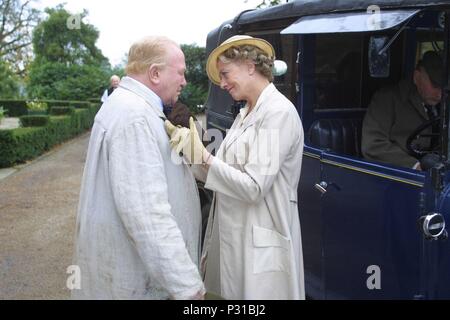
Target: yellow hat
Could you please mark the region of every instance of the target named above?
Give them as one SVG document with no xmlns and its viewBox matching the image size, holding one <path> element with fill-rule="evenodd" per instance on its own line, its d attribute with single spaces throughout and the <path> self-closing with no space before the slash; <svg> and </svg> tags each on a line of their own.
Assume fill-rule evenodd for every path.
<svg viewBox="0 0 450 320">
<path fill-rule="evenodd" d="M 263 39 L 258 38 L 254 38 L 250 36 L 246 35 L 236 35 L 226 40 L 219 46 L 212 51 L 208 58 L 206 65 L 206 71 L 209 78 L 215 85 L 220 85 L 220 79 L 219 72 L 217 68 L 217 60 L 219 56 L 231 47 L 237 46 L 248 45 L 254 46 L 260 49 L 266 53 L 270 58 L 275 58 L 275 52 L 273 47 L 270 43 Z"/>
</svg>

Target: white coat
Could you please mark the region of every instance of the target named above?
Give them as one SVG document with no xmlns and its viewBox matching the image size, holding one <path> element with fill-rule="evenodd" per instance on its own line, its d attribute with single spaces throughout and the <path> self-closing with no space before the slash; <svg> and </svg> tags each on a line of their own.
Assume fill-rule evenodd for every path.
<svg viewBox="0 0 450 320">
<path fill-rule="evenodd" d="M 72 290 L 72 299 L 187 299 L 204 289 L 198 268 L 200 249 L 201 215 L 198 192 L 194 177 L 185 164 L 172 162 L 169 141 L 164 125 L 158 99 L 146 86 L 127 76 L 98 112 L 91 134 L 81 190 L 77 222 L 75 263 L 81 273 L 81 289 Z"/>
<path fill-rule="evenodd" d="M 305 299 L 303 261 L 300 227 L 297 203 L 297 190 L 301 170 L 304 136 L 301 121 L 293 104 L 276 89 L 271 83 L 261 94 L 252 112 L 246 117 L 247 107 L 242 109 L 220 147 L 207 173 L 205 187 L 215 192 L 207 227 L 202 262 L 206 263 L 204 282 L 207 290 L 218 294 L 227 299 Z"/>
</svg>

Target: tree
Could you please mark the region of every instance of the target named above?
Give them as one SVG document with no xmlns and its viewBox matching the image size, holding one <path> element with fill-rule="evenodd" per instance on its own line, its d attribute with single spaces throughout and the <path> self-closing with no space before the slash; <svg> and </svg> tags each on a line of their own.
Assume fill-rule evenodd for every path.
<svg viewBox="0 0 450 320">
<path fill-rule="evenodd" d="M 40 14 L 38 10 L 31 8 L 32 0 L 23 1 L 19 0 L 0 0 L 0 55 L 1 59 L 8 62 L 12 67 L 14 72 L 21 75 L 25 74 L 26 64 L 30 61 L 32 56 L 31 45 L 31 29 L 38 23 Z"/>
<path fill-rule="evenodd" d="M 17 77 L 11 69 L 8 62 L 0 60 L 0 79 L 2 79 L 0 83 L 0 99 L 9 99 L 18 97 L 19 93 L 19 88 L 18 81 Z"/>
<path fill-rule="evenodd" d="M 198 111 L 197 105 L 203 105 L 206 99 L 208 91 L 208 78 L 205 71 L 206 69 L 206 52 L 205 48 L 194 45 L 187 45 L 185 44 L 180 46 L 185 54 L 186 64 L 186 79 L 188 83 L 180 95 L 180 101 L 187 105 L 194 113 Z"/>
<path fill-rule="evenodd" d="M 34 65 L 30 72 L 30 79 L 28 87 L 28 95 L 32 98 L 42 98 L 56 100 L 86 100 L 90 98 L 99 98 L 106 85 L 109 73 L 94 65 L 69 65 L 65 63 L 55 62 L 48 62 L 38 65 Z"/>
<path fill-rule="evenodd" d="M 107 59 L 96 46 L 99 33 L 94 26 L 84 23 L 83 19 L 88 13 L 84 10 L 81 14 L 73 15 L 60 5 L 55 8 L 49 8 L 45 10 L 49 17 L 38 24 L 33 33 L 33 45 L 35 58 L 31 66 L 27 90 L 30 97 L 63 100 L 83 100 L 100 97 L 109 78 L 111 68 Z"/>
<path fill-rule="evenodd" d="M 48 18 L 40 23 L 33 31 L 33 47 L 36 59 L 45 58 L 46 61 L 74 64 L 99 64 L 107 62 L 107 60 L 96 46 L 96 42 L 99 36 L 98 30 L 92 25 L 84 23 L 83 20 L 88 14 L 86 10 L 81 13 L 74 15 L 64 9 L 61 4 L 55 8 L 48 8 L 44 11 L 48 14 Z"/>
</svg>

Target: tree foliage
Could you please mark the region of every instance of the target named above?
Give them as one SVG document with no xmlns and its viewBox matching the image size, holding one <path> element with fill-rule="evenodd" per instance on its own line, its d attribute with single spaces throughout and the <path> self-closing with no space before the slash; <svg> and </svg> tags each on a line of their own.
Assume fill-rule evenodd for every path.
<svg viewBox="0 0 450 320">
<path fill-rule="evenodd" d="M 81 13 L 74 15 L 66 11 L 61 5 L 54 8 L 48 8 L 44 11 L 49 15 L 47 19 L 39 24 L 34 30 L 33 35 L 33 47 L 36 59 L 45 58 L 46 61 L 81 65 L 84 64 L 100 64 L 106 62 L 107 60 L 96 46 L 96 42 L 99 36 L 98 30 L 92 25 L 84 23 L 83 20 L 87 15 L 86 9 Z"/>
<path fill-rule="evenodd" d="M 65 63 L 57 62 L 47 62 L 33 66 L 30 72 L 30 79 L 28 89 L 28 94 L 31 98 L 35 98 L 55 100 L 86 100 L 90 98 L 98 98 L 104 89 L 105 85 L 105 79 L 108 79 L 109 73 L 105 70 L 94 65 L 69 65 Z"/>
<path fill-rule="evenodd" d="M 38 23 L 40 14 L 39 11 L 31 7 L 33 0 L 20 1 L 22 0 L 0 0 L 0 56 L 2 60 L 6 61 L 11 65 L 14 72 L 21 75 L 25 73 L 26 66 L 32 58 L 31 43 L 31 29 Z"/>
<path fill-rule="evenodd" d="M 109 63 L 95 44 L 99 34 L 95 27 L 82 21 L 87 14 L 87 10 L 77 15 L 73 15 L 61 6 L 55 8 L 45 9 L 48 16 L 44 21 L 40 22 L 33 32 L 33 43 L 35 58 L 31 66 L 28 87 L 28 93 L 31 98 L 66 100 L 85 100 L 89 98 L 99 98 L 109 77 L 110 69 Z"/>
<path fill-rule="evenodd" d="M 187 45 L 185 44 L 180 46 L 185 54 L 186 64 L 186 79 L 188 83 L 182 92 L 180 97 L 180 101 L 187 105 L 192 111 L 197 112 L 197 105 L 203 105 L 206 99 L 208 91 L 208 78 L 205 71 L 206 69 L 206 51 L 204 47 L 199 47 L 195 45 Z"/>
<path fill-rule="evenodd" d="M 0 60 L 0 79 L 2 79 L 0 83 L 0 99 L 9 99 L 18 97 L 19 93 L 19 88 L 18 81 L 17 77 L 11 69 L 8 62 Z"/>
</svg>

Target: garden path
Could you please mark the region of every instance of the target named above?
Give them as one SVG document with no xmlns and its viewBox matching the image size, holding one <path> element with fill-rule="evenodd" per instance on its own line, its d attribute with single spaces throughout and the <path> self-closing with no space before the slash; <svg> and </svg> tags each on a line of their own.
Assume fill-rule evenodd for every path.
<svg viewBox="0 0 450 320">
<path fill-rule="evenodd" d="M 73 241 L 80 184 L 88 145 L 89 133 L 86 133 L 56 148 L 28 164 L 9 169 L 14 172 L 0 181 L 0 299 L 69 299 L 70 293 L 66 286 L 67 275 L 66 270 L 72 263 Z"/>
</svg>

